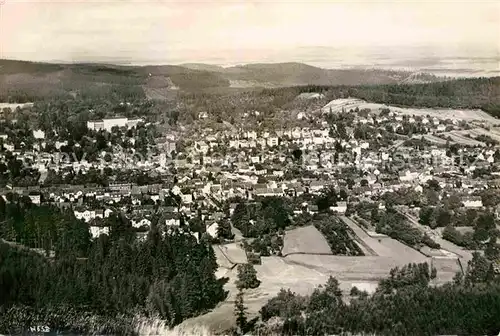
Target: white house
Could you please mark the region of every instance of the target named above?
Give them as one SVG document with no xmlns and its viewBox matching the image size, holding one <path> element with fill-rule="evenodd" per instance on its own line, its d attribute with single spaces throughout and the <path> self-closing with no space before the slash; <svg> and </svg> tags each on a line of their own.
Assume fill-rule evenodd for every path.
<svg viewBox="0 0 500 336">
<path fill-rule="evenodd" d="M 278 137 L 270 137 L 267 139 L 267 143 L 269 147 L 278 146 Z"/>
<path fill-rule="evenodd" d="M 407 170 L 403 172 L 400 172 L 399 177 L 400 181 L 406 181 L 404 182 L 416 180 L 415 179 L 419 177 L 419 172 Z"/>
<path fill-rule="evenodd" d="M 150 227 L 151 223 L 150 219 L 144 218 L 140 220 L 131 220 L 132 226 L 135 228 L 139 228 L 145 226 L 146 226 Z"/>
<path fill-rule="evenodd" d="M 45 137 L 45 132 L 41 130 L 35 130 L 34 132 L 33 130 L 33 135 L 35 139 L 44 139 Z"/>
<path fill-rule="evenodd" d="M 482 201 L 480 197 L 476 196 L 471 196 L 473 197 L 466 197 L 462 199 L 462 204 L 463 202 L 464 207 L 469 208 L 479 208 L 483 207 Z"/>
<path fill-rule="evenodd" d="M 94 130 L 103 130 L 110 131 L 114 127 L 125 127 L 129 128 L 137 126 L 141 122 L 144 120 L 140 119 L 130 119 L 122 117 L 117 117 L 113 118 L 109 118 L 98 120 L 91 121 L 87 121 L 87 128 Z"/>
<path fill-rule="evenodd" d="M 216 222 L 207 227 L 206 231 L 211 237 L 216 238 L 217 236 L 217 231 L 219 226 Z"/>
<path fill-rule="evenodd" d="M 30 198 L 32 203 L 34 204 L 38 204 L 39 206 L 40 202 L 40 195 L 29 195 L 29 199 Z"/>
<path fill-rule="evenodd" d="M 97 238 L 102 234 L 109 234 L 109 227 L 104 227 L 90 226 L 90 231 L 92 238 Z"/>
<path fill-rule="evenodd" d="M 337 206 L 331 206 L 330 209 L 332 212 L 336 212 L 340 214 L 344 214 L 346 212 L 347 208 L 347 203 L 345 202 L 337 202 Z"/>
</svg>

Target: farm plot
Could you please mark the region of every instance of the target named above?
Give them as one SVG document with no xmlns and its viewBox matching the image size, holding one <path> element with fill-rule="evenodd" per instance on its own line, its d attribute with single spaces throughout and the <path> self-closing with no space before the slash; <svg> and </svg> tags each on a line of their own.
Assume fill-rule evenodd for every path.
<svg viewBox="0 0 500 336">
<path fill-rule="evenodd" d="M 422 137 L 426 140 L 431 142 L 433 143 L 445 145 L 447 142 L 446 140 L 430 134 L 425 134 L 427 135 L 415 135 L 411 138 L 418 139 L 419 139 Z"/>
<path fill-rule="evenodd" d="M 230 243 L 232 244 L 219 245 L 220 250 L 229 261 L 234 264 L 246 263 L 247 261 L 247 257 L 245 252 L 241 246 L 239 244 L 235 243 Z"/>
<path fill-rule="evenodd" d="M 458 132 L 456 131 L 450 131 L 452 132 L 447 132 L 441 134 L 444 139 L 449 138 L 453 141 L 460 144 L 471 146 L 486 146 L 486 144 L 482 142 L 466 137 Z"/>
<path fill-rule="evenodd" d="M 439 119 L 446 119 L 471 121 L 475 120 L 480 121 L 485 121 L 493 125 L 500 125 L 500 120 L 493 117 L 483 111 L 479 110 L 444 109 L 418 108 L 404 108 L 381 104 L 369 103 L 363 100 L 355 98 L 349 98 L 345 99 L 339 99 L 333 100 L 327 104 L 322 109 L 322 113 L 338 113 L 344 110 L 349 111 L 349 110 L 358 108 L 360 110 L 369 108 L 374 112 L 378 112 L 384 108 L 389 108 L 390 110 L 403 115 L 427 117 L 425 116 L 435 117 Z"/>
<path fill-rule="evenodd" d="M 300 265 L 320 273 L 330 275 L 335 277 L 340 281 L 377 281 L 388 276 L 391 269 L 398 266 L 403 266 L 410 262 L 418 262 L 410 260 L 401 261 L 396 258 L 387 257 L 371 256 L 356 257 L 342 256 L 310 255 L 291 255 L 285 258 L 288 264 Z"/>
<path fill-rule="evenodd" d="M 469 135 L 475 138 L 481 135 L 485 135 L 490 137 L 495 140 L 500 141 L 500 131 L 497 130 L 493 128 L 493 129 L 488 130 L 481 128 L 476 128 L 469 130 L 457 131 L 454 133 L 464 135 Z"/>
<path fill-rule="evenodd" d="M 411 248 L 396 240 L 384 235 L 380 236 L 372 236 L 358 226 L 357 223 L 348 217 L 342 216 L 341 219 L 355 232 L 357 236 L 379 256 L 384 257 L 396 257 L 408 262 L 422 262 L 423 258 L 425 258 L 421 253 Z"/>
<path fill-rule="evenodd" d="M 436 268 L 437 272 L 437 279 L 436 284 L 443 284 L 447 282 L 452 282 L 453 278 L 457 272 L 461 272 L 461 269 L 457 259 L 455 258 L 432 258 L 432 266 Z"/>
<path fill-rule="evenodd" d="M 312 225 L 309 226 L 297 228 L 286 232 L 282 254 L 286 256 L 292 253 L 318 253 L 331 254 L 331 250 L 326 240 L 322 234 Z"/>
</svg>

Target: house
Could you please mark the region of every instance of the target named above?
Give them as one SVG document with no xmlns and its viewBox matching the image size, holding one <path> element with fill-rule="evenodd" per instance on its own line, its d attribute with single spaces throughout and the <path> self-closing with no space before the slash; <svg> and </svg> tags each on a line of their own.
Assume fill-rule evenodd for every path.
<svg viewBox="0 0 500 336">
<path fill-rule="evenodd" d="M 345 202 L 337 202 L 337 204 L 336 206 L 332 206 L 330 207 L 330 211 L 339 213 L 340 214 L 345 214 L 345 213 L 347 209 L 347 203 Z"/>
<path fill-rule="evenodd" d="M 326 185 L 327 184 L 323 181 L 311 181 L 309 185 L 309 188 L 310 192 L 315 193 L 316 193 L 322 190 Z"/>
<path fill-rule="evenodd" d="M 442 124 L 441 124 L 437 126 L 436 131 L 438 132 L 442 132 L 446 131 L 446 126 Z"/>
<path fill-rule="evenodd" d="M 215 238 L 217 237 L 217 233 L 219 225 L 217 222 L 214 222 L 207 227 L 206 231 L 211 237 Z"/>
<path fill-rule="evenodd" d="M 191 204 L 193 201 L 193 199 L 192 194 L 181 194 L 181 199 L 183 203 L 187 204 Z"/>
<path fill-rule="evenodd" d="M 462 197 L 462 202 L 465 208 L 479 208 L 483 207 L 481 197 L 477 196 L 467 196 L 463 198 Z"/>
<path fill-rule="evenodd" d="M 308 206 L 308 210 L 309 214 L 314 214 L 318 213 L 319 210 L 317 205 L 315 204 L 309 204 Z"/>
<path fill-rule="evenodd" d="M 133 227 L 136 228 L 140 228 L 145 226 L 149 227 L 151 226 L 151 222 L 149 219 L 145 218 L 144 218 L 140 220 L 138 220 L 132 219 L 131 222 Z"/>
<path fill-rule="evenodd" d="M 118 117 L 114 118 L 112 118 L 99 120 L 91 121 L 87 121 L 87 127 L 88 129 L 97 130 L 105 130 L 109 132 L 114 127 L 126 127 L 127 125 L 128 118 Z"/>
<path fill-rule="evenodd" d="M 412 181 L 418 178 L 419 174 L 417 171 L 413 171 L 408 170 L 404 171 L 399 172 L 399 180 L 403 182 Z"/>
<path fill-rule="evenodd" d="M 28 195 L 32 203 L 35 204 L 39 205 L 41 201 L 40 198 L 41 198 L 39 194 L 37 195 Z"/>
<path fill-rule="evenodd" d="M 45 137 L 45 132 L 41 130 L 35 130 L 34 132 L 33 130 L 33 135 L 35 139 L 44 139 Z"/>
<path fill-rule="evenodd" d="M 165 225 L 168 226 L 180 226 L 181 222 L 180 221 L 180 215 L 178 214 L 164 214 L 166 215 L 162 218 L 165 220 Z"/>
<path fill-rule="evenodd" d="M 267 138 L 267 145 L 270 147 L 278 146 L 279 142 L 279 141 L 278 137 L 271 137 Z"/>
<path fill-rule="evenodd" d="M 96 218 L 96 211 L 94 210 L 86 210 L 80 211 L 75 209 L 74 212 L 75 217 L 78 219 L 83 220 L 87 223 Z"/>
<path fill-rule="evenodd" d="M 109 227 L 102 227 L 94 226 L 90 226 L 90 232 L 93 239 L 97 238 L 101 235 L 104 234 L 108 235 L 109 233 Z"/>
</svg>

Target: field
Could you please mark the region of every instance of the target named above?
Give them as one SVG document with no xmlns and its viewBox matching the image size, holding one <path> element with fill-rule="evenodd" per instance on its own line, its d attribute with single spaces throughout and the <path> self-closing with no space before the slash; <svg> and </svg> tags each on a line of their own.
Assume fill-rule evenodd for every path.
<svg viewBox="0 0 500 336">
<path fill-rule="evenodd" d="M 470 136 L 474 138 L 479 136 L 481 135 L 485 135 L 490 137 L 495 140 L 500 141 L 500 129 L 496 128 L 492 128 L 489 130 L 487 130 L 483 128 L 475 128 L 473 129 L 460 131 L 456 131 L 453 133 L 458 134 L 465 136 Z"/>
<path fill-rule="evenodd" d="M 257 316 L 260 309 L 271 298 L 284 288 L 303 295 L 311 294 L 317 286 L 325 283 L 330 275 L 338 279 L 345 298 L 353 286 L 372 293 L 376 288 L 379 280 L 388 276 L 391 269 L 395 267 L 401 267 L 409 263 L 427 262 L 438 269 L 438 277 L 433 283 L 441 284 L 452 280 L 456 272 L 461 270 L 454 254 L 450 256 L 444 251 L 431 258 L 389 237 L 381 235 L 372 236 L 348 217 L 340 217 L 355 232 L 357 242 L 363 244 L 366 250 L 370 250 L 373 254 L 359 257 L 328 255 L 331 251 L 324 237 L 312 226 L 298 228 L 287 232 L 284 241 L 283 257 L 261 257 L 261 265 L 254 265 L 261 284 L 258 288 L 245 291 L 244 301 L 250 317 Z M 185 321 L 182 326 L 205 325 L 216 331 L 224 330 L 234 325 L 234 301 L 237 291 L 235 284 L 237 277 L 237 270 L 233 265 L 246 262 L 246 255 L 237 243 L 214 247 L 219 267 L 218 276 L 230 278 L 224 287 L 229 293 L 227 299 L 211 312 L 202 316 Z M 467 258 L 461 262 L 466 265 Z"/>
<path fill-rule="evenodd" d="M 430 142 L 443 145 L 447 143 L 447 141 L 446 140 L 430 134 L 423 135 L 417 134 L 418 135 L 413 135 L 413 137 L 411 138 L 418 139 L 419 139 L 423 137 L 426 140 Z"/>
<path fill-rule="evenodd" d="M 219 245 L 214 246 L 214 249 L 219 265 L 223 267 L 230 268 L 235 264 L 247 263 L 247 259 L 245 251 L 236 242 L 231 244 Z"/>
<path fill-rule="evenodd" d="M 284 240 L 284 246 L 282 252 L 284 256 L 288 255 L 292 253 L 318 253 L 331 254 L 331 250 L 325 238 L 314 226 L 310 225 L 310 226 L 298 228 L 293 230 L 287 231 Z"/>
<path fill-rule="evenodd" d="M 485 112 L 480 110 L 448 109 L 416 108 L 406 108 L 374 103 L 369 103 L 363 100 L 354 98 L 349 98 L 345 99 L 337 99 L 330 102 L 322 108 L 322 113 L 329 113 L 331 108 L 331 113 L 338 113 L 342 111 L 342 109 L 349 111 L 356 108 L 363 109 L 369 108 L 374 112 L 379 112 L 382 108 L 387 108 L 396 113 L 404 115 L 427 117 L 425 116 L 435 117 L 439 119 L 446 119 L 472 121 L 476 121 L 487 122 L 493 125 L 500 124 L 500 120 L 496 119 Z"/>
<path fill-rule="evenodd" d="M 9 109 L 14 110 L 18 107 L 23 108 L 21 107 L 26 107 L 31 106 L 34 104 L 32 103 L 26 103 L 22 104 L 12 103 L 0 103 L 0 110 L 4 108 L 11 108 Z"/>
<path fill-rule="evenodd" d="M 482 147 L 486 146 L 486 144 L 482 142 L 476 140 L 465 136 L 463 132 L 459 131 L 450 131 L 452 132 L 448 132 L 442 133 L 439 135 L 446 139 L 449 138 L 454 142 L 465 145 L 470 146 L 482 146 Z"/>
</svg>

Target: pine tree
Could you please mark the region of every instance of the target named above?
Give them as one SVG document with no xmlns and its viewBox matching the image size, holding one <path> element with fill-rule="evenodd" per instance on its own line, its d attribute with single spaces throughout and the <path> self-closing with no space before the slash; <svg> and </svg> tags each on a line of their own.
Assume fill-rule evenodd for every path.
<svg viewBox="0 0 500 336">
<path fill-rule="evenodd" d="M 252 264 L 240 264 L 237 269 L 238 273 L 238 278 L 236 284 L 239 289 L 243 289 L 256 288 L 260 285 L 260 281 L 257 278 L 257 272 Z"/>
<path fill-rule="evenodd" d="M 242 289 L 239 289 L 235 302 L 235 312 L 237 329 L 237 333 L 241 336 L 244 332 L 247 324 L 246 308 L 244 305 L 243 293 Z"/>
</svg>

